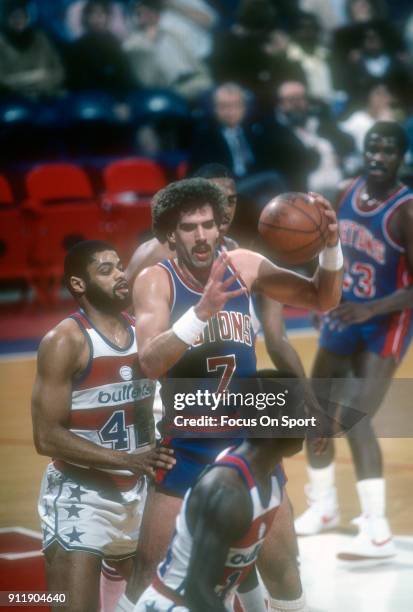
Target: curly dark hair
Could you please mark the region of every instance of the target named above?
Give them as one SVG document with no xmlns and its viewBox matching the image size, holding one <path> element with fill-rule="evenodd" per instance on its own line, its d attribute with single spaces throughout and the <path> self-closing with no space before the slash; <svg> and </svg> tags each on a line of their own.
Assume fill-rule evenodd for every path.
<svg viewBox="0 0 413 612">
<path fill-rule="evenodd" d="M 168 232 L 173 231 L 176 227 L 179 219 L 180 213 L 187 212 L 208 204 L 212 207 L 215 221 L 218 226 L 221 224 L 223 213 L 226 203 L 226 199 L 224 194 L 221 189 L 206 179 L 197 177 L 178 181 L 171 183 L 165 188 L 159 191 L 154 197 L 152 201 L 152 224 L 153 232 L 160 242 L 165 243 L 167 239 Z"/>
</svg>

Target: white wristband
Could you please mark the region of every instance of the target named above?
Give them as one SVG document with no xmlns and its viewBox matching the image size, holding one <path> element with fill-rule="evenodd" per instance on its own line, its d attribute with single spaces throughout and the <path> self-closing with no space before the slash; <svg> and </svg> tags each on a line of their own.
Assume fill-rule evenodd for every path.
<svg viewBox="0 0 413 612">
<path fill-rule="evenodd" d="M 176 336 L 181 340 L 190 346 L 192 346 L 207 324 L 207 321 L 200 320 L 195 313 L 194 307 L 191 307 L 173 324 L 172 329 Z"/>
<path fill-rule="evenodd" d="M 326 270 L 331 271 L 336 271 L 340 270 L 343 266 L 343 255 L 340 240 L 335 246 L 331 247 L 325 247 L 319 255 L 319 266 Z"/>
</svg>

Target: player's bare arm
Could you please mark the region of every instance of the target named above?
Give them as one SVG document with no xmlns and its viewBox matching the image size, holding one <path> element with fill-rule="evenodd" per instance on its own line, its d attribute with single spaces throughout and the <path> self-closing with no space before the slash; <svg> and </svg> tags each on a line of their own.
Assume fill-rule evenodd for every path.
<svg viewBox="0 0 413 612">
<path fill-rule="evenodd" d="M 83 371 L 87 363 L 88 349 L 86 340 L 75 322 L 69 319 L 64 321 L 45 336 L 39 348 L 37 373 L 32 398 L 32 410 L 35 445 L 40 454 L 91 467 L 129 470 L 135 473 L 152 475 L 157 467 L 169 468 L 175 463 L 169 452 L 160 452 L 154 449 L 141 453 L 126 453 L 103 448 L 69 431 L 72 384 L 74 377 Z"/>
<path fill-rule="evenodd" d="M 171 368 L 188 349 L 188 345 L 176 336 L 172 329 L 170 322 L 170 311 L 169 306 L 170 292 L 166 272 L 159 267 L 154 266 L 146 269 L 138 276 L 135 282 L 133 292 L 133 300 L 136 318 L 136 331 L 140 364 L 145 376 L 155 379 Z"/>
<path fill-rule="evenodd" d="M 272 361 L 279 370 L 290 372 L 300 378 L 305 378 L 305 374 L 304 369 L 298 354 L 290 343 L 286 334 L 283 318 L 283 309 L 280 303 L 270 299 L 263 295 L 258 296 L 261 317 L 260 317 L 263 329 L 266 349 Z"/>
<path fill-rule="evenodd" d="M 218 489 L 216 485 L 216 479 L 207 486 L 201 483 L 202 491 L 195 489 L 188 505 L 188 523 L 193 533 L 193 543 L 185 594 L 188 606 L 192 612 L 224 612 L 226 608 L 215 590 L 222 578 L 230 544 L 240 538 L 247 532 L 252 512 L 251 503 L 244 486 L 240 487 L 230 481 L 241 478 L 231 470 L 230 474 L 224 474 Z"/>
<path fill-rule="evenodd" d="M 339 320 L 346 325 L 365 322 L 375 316 L 389 314 L 393 312 L 397 312 L 413 306 L 413 286 L 410 285 L 405 288 L 399 289 L 388 295 L 382 298 L 374 300 L 370 300 L 363 303 L 351 302 L 345 302 L 331 312 L 331 317 Z M 413 276 L 413 200 L 406 204 L 401 206 L 395 215 L 391 229 L 398 241 L 405 249 L 405 253 L 408 270 Z"/>
<path fill-rule="evenodd" d="M 173 257 L 174 253 L 170 250 L 167 243 L 162 243 L 156 238 L 152 238 L 141 245 L 136 249 L 126 269 L 125 274 L 128 282 L 132 285 L 135 279 L 142 270 L 146 268 L 154 265 L 160 261 L 167 258 Z"/>
<path fill-rule="evenodd" d="M 158 378 L 171 368 L 188 349 L 189 344 L 179 337 L 171 326 L 169 305 L 170 293 L 166 272 L 159 267 L 154 266 L 143 271 L 135 281 L 133 296 L 136 319 L 136 330 L 138 342 L 140 364 L 145 375 L 153 379 Z M 239 275 L 235 274 L 224 281 L 223 278 L 228 261 L 227 255 L 223 253 L 215 260 L 203 294 L 194 310 L 196 317 L 201 321 L 205 322 L 223 307 L 227 300 L 244 293 L 245 289 L 230 289 Z"/>
</svg>

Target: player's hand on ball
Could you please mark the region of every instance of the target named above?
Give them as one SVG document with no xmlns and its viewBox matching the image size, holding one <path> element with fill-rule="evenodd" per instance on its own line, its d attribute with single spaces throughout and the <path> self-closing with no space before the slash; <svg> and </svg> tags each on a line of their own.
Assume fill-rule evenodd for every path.
<svg viewBox="0 0 413 612">
<path fill-rule="evenodd" d="M 240 276 L 238 272 L 223 280 L 225 272 L 230 261 L 227 253 L 223 252 L 219 256 L 215 261 L 211 269 L 210 275 L 202 296 L 195 308 L 195 312 L 199 319 L 205 321 L 221 310 L 225 305 L 228 300 L 239 296 L 247 292 L 247 288 L 230 289 Z"/>
<path fill-rule="evenodd" d="M 346 302 L 329 312 L 329 317 L 333 320 L 339 321 L 342 325 L 348 325 L 365 322 L 374 316 L 372 305 L 367 303 L 362 303 Z"/>
<path fill-rule="evenodd" d="M 142 453 L 132 453 L 128 454 L 128 458 L 130 459 L 132 464 L 130 468 L 134 473 L 148 476 L 154 478 L 156 469 L 161 469 L 170 470 L 175 465 L 176 461 L 173 455 L 174 451 L 170 448 L 166 448 L 161 446 Z"/>
<path fill-rule="evenodd" d="M 319 194 L 314 192 L 308 193 L 321 208 L 324 214 L 328 221 L 328 235 L 326 241 L 326 246 L 329 247 L 334 246 L 338 243 L 339 237 L 338 223 L 336 213 L 333 208 L 330 202 L 326 198 Z"/>
</svg>

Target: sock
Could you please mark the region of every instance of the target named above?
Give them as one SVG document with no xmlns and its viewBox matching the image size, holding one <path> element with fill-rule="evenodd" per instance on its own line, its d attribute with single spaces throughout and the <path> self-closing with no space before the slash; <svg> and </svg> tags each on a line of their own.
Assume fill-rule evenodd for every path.
<svg viewBox="0 0 413 612">
<path fill-rule="evenodd" d="M 126 587 L 126 582 L 120 574 L 112 567 L 103 560 L 102 565 L 100 584 L 100 600 L 101 612 L 114 612 L 119 599 L 124 592 Z"/>
<path fill-rule="evenodd" d="M 270 597 L 270 604 L 269 611 L 274 612 L 308 612 L 308 609 L 306 605 L 305 597 L 303 593 L 300 598 L 295 600 L 280 600 Z"/>
<path fill-rule="evenodd" d="M 135 608 L 135 604 L 131 602 L 128 598 L 124 592 L 120 598 L 117 605 L 115 612 L 133 612 L 134 608 Z"/>
<path fill-rule="evenodd" d="M 372 478 L 358 481 L 357 484 L 357 488 L 362 512 L 362 516 L 369 517 L 383 518 L 385 515 L 385 482 L 383 478 Z"/>
<path fill-rule="evenodd" d="M 323 497 L 335 487 L 335 464 L 333 461 L 331 464 L 323 468 L 313 468 L 309 466 L 307 467 L 311 488 L 311 494 L 316 498 Z"/>
<path fill-rule="evenodd" d="M 241 593 L 238 590 L 237 595 L 242 605 L 242 609 L 248 612 L 267 612 L 265 604 L 265 595 L 262 586 L 258 585 L 249 591 Z"/>
</svg>

